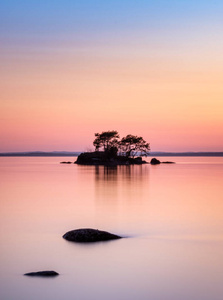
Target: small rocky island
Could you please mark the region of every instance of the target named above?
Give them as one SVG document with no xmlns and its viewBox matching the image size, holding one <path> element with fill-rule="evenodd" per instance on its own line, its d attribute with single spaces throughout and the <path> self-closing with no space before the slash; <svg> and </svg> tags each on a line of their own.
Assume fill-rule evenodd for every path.
<svg viewBox="0 0 223 300">
<path fill-rule="evenodd" d="M 103 165 L 108 166 L 127 165 L 131 165 L 138 164 L 136 165 L 146 164 L 146 161 L 142 160 L 142 156 L 146 156 L 149 154 L 150 148 L 149 144 L 141 137 L 129 134 L 125 137 L 123 137 L 120 141 L 118 132 L 113 130 L 95 134 L 95 139 L 93 143 L 95 150 L 94 152 L 89 152 L 81 153 L 78 157 L 75 163 L 82 165 Z"/>
<path fill-rule="evenodd" d="M 131 165 L 138 164 L 136 165 L 146 164 L 147 162 L 141 159 L 143 158 L 139 157 L 134 158 L 130 157 L 122 156 L 115 155 L 117 156 L 112 156 L 107 153 L 107 152 L 96 151 L 94 152 L 89 152 L 81 153 L 78 157 L 75 163 L 81 165 L 103 165 L 108 166 L 127 165 Z"/>
<path fill-rule="evenodd" d="M 123 238 L 122 237 L 108 232 L 95 229 L 87 228 L 83 228 L 85 229 L 79 229 L 73 230 L 68 232 L 63 235 L 63 238 L 69 241 L 81 243 L 87 243 L 103 241 L 107 241 L 117 239 Z"/>
</svg>

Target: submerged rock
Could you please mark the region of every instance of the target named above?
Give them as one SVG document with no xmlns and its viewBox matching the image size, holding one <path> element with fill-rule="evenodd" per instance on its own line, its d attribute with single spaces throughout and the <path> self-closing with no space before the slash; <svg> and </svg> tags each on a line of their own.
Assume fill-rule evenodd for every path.
<svg viewBox="0 0 223 300">
<path fill-rule="evenodd" d="M 155 158 L 152 158 L 150 162 L 150 164 L 154 165 L 162 163 L 157 159 Z"/>
<path fill-rule="evenodd" d="M 54 271 L 39 271 L 37 272 L 32 272 L 23 274 L 26 276 L 32 276 L 47 277 L 52 277 L 57 276 L 60 274 Z"/>
<path fill-rule="evenodd" d="M 105 241 L 123 238 L 119 236 L 105 231 L 95 230 L 97 229 L 84 228 L 86 229 L 79 229 L 73 230 L 68 232 L 63 235 L 63 238 L 69 241 L 84 243 L 101 241 Z"/>
<path fill-rule="evenodd" d="M 63 161 L 59 163 L 63 164 L 71 164 L 73 162 L 69 161 Z"/>
<path fill-rule="evenodd" d="M 165 161 L 161 163 L 165 164 L 174 164 L 176 162 L 168 161 Z"/>
</svg>

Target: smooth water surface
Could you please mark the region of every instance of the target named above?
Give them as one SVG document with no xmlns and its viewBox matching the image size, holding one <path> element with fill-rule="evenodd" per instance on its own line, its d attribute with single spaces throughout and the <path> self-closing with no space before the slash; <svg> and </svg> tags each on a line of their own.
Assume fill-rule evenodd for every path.
<svg viewBox="0 0 223 300">
<path fill-rule="evenodd" d="M 0 255 L 0 300 L 61 300 L 88 300 L 114 300 L 223 300 L 223 195 L 222 191 L 223 173 L 223 157 L 184 157 L 158 158 L 162 161 L 175 160 L 177 164 L 171 164 L 132 166 L 120 166 L 113 168 L 59 164 L 64 160 L 71 160 L 71 158 L 49 157 L 0 157 L 0 238 L 1 242 Z M 66 231 L 85 227 L 95 228 L 108 231 L 126 237 L 120 240 L 90 244 L 77 244 L 65 241 L 62 236 Z M 22 275 L 27 272 L 52 269 L 62 274 L 55 278 L 30 278 Z"/>
</svg>

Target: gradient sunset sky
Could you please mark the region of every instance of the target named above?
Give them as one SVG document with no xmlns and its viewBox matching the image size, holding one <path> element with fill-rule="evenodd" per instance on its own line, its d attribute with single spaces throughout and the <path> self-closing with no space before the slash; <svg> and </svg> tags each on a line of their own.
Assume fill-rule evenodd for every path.
<svg viewBox="0 0 223 300">
<path fill-rule="evenodd" d="M 27 151 L 41 150 L 46 151 L 62 150 L 71 151 L 85 151 L 92 147 L 94 133 L 109 130 L 116 130 L 123 136 L 130 133 L 140 135 L 151 144 L 151 151 L 223 151 L 223 1 L 197 0 L 160 1 L 156 0 L 121 0 L 96 1 L 90 0 L 28 0 L 1 1 L 0 10 L 0 152 Z"/>
</svg>

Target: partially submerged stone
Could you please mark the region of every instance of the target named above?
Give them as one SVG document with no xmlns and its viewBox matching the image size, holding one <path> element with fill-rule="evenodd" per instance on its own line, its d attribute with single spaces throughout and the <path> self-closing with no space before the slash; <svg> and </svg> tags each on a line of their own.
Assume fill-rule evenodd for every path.
<svg viewBox="0 0 223 300">
<path fill-rule="evenodd" d="M 154 165 L 161 164 L 161 163 L 164 164 L 174 164 L 175 162 L 170 161 L 166 161 L 162 162 L 155 158 L 152 158 L 150 162 L 150 164 Z"/>
<path fill-rule="evenodd" d="M 40 277 L 52 277 L 57 276 L 60 274 L 54 271 L 39 271 L 37 272 L 32 272 L 23 274 L 26 276 L 31 276 L 35 277 L 33 276 Z"/>
<path fill-rule="evenodd" d="M 63 235 L 63 238 L 69 241 L 77 242 L 82 243 L 94 242 L 101 241 L 105 241 L 123 238 L 119 236 L 105 231 L 101 231 L 96 229 L 85 228 L 83 229 L 79 229 L 73 230 L 68 232 Z"/>
<path fill-rule="evenodd" d="M 160 161 L 158 159 L 154 158 L 152 158 L 150 162 L 150 164 L 154 165 L 159 164 L 160 164 Z"/>
</svg>

